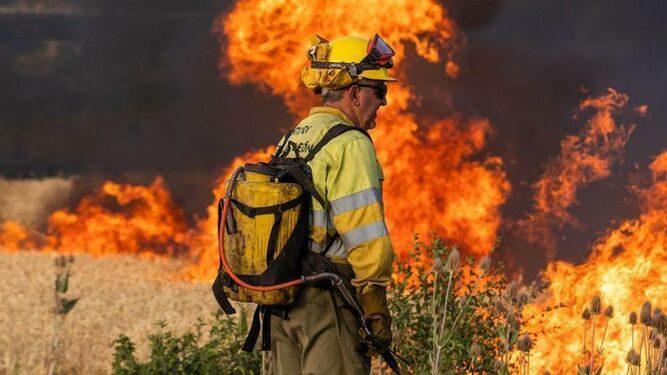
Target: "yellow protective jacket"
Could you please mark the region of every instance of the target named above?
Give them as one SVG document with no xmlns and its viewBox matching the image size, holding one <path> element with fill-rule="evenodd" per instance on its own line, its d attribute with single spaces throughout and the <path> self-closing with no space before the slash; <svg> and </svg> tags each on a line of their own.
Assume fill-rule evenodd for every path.
<svg viewBox="0 0 667 375">
<path fill-rule="evenodd" d="M 324 255 L 336 262 L 349 263 L 353 269 L 356 277 L 351 282 L 361 293 L 371 292 L 375 287 L 386 287 L 390 280 L 394 255 L 384 217 L 384 210 L 382 198 L 382 186 L 383 174 L 372 143 L 365 135 L 357 131 L 348 131 L 331 140 L 308 164 L 312 171 L 315 188 L 327 202 L 328 207 L 323 207 L 313 197 L 310 221 L 310 250 L 322 253 L 330 239 L 335 238 Z M 354 126 L 351 120 L 340 110 L 330 107 L 313 107 L 308 116 L 297 125 L 288 140 L 295 143 L 296 148 L 291 148 L 287 157 L 305 157 L 331 127 L 341 124 Z M 286 140 L 282 139 L 280 145 Z"/>
</svg>

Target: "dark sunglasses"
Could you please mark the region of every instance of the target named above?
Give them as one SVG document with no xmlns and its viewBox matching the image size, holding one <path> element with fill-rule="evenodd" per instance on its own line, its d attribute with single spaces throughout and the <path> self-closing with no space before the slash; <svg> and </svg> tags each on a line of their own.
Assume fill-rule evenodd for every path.
<svg viewBox="0 0 667 375">
<path fill-rule="evenodd" d="M 387 88 L 386 84 L 376 84 L 372 85 L 368 84 L 355 84 L 357 85 L 355 86 L 372 88 L 375 92 L 378 99 L 383 100 L 385 99 L 387 92 Z"/>
</svg>

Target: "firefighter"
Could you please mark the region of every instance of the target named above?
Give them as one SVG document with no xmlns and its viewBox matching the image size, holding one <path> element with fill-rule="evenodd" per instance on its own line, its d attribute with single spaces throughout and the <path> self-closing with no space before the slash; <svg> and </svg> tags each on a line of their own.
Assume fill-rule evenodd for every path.
<svg viewBox="0 0 667 375">
<path fill-rule="evenodd" d="M 383 176 L 372 141 L 365 131 L 376 127 L 376 112 L 386 104 L 387 82 L 396 81 L 387 74 L 395 51 L 376 34 L 372 40 L 351 36 L 328 41 L 318 36 L 314 38 L 309 52 L 310 64 L 302 71 L 302 82 L 322 96 L 322 105 L 311 109 L 309 115 L 296 126 L 289 138 L 289 157 L 304 157 L 332 126 L 343 124 L 363 130 L 346 132 L 327 143 L 309 163 L 315 188 L 326 201 L 326 208 L 313 198 L 310 222 L 310 251 L 323 255 L 335 265 L 338 272 L 349 281 L 370 323 L 374 344 L 365 340 L 356 316 L 336 292 L 315 287 L 301 289 L 285 320 L 275 315 L 271 317 L 271 349 L 278 374 L 369 374 L 371 356 L 390 344 L 392 339 L 390 314 L 387 307 L 386 288 L 390 280 L 394 254 L 385 222 L 382 189 Z"/>
</svg>

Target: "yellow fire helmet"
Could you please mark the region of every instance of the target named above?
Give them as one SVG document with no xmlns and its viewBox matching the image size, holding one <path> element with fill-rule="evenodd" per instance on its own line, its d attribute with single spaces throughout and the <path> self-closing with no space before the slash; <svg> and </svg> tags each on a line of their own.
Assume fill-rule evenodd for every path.
<svg viewBox="0 0 667 375">
<path fill-rule="evenodd" d="M 317 35 L 311 37 L 311 47 L 308 51 L 310 65 L 304 68 L 301 75 L 302 80 L 305 86 L 319 93 L 322 88 L 337 89 L 346 87 L 363 78 L 384 81 L 396 81 L 396 79 L 388 75 L 388 70 L 393 66 L 392 57 L 396 53 L 377 33 L 370 41 L 361 37 L 349 36 L 339 38 L 329 41 Z"/>
</svg>

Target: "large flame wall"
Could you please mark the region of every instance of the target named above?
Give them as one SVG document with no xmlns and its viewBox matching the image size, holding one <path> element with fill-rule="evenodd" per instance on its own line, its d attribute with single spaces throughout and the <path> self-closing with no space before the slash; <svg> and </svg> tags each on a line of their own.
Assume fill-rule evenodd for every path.
<svg viewBox="0 0 667 375">
<path fill-rule="evenodd" d="M 463 37 L 439 1 L 365 1 L 363 13 L 359 11 L 359 1 L 311 1 L 241 0 L 217 20 L 214 30 L 221 40 L 220 66 L 231 83 L 249 83 L 282 98 L 297 121 L 317 99 L 301 87 L 298 76 L 306 60 L 307 40 L 316 32 L 328 38 L 349 34 L 369 37 L 377 31 L 397 49 L 396 70 L 400 82 L 390 86 L 387 106 L 381 109 L 377 128 L 372 133 L 385 174 L 386 213 L 391 235 L 398 253 L 405 253 L 415 232 L 427 238 L 434 233 L 462 247 L 469 254 L 484 255 L 491 251 L 504 224 L 553 253 L 553 233 L 576 221 L 571 212 L 581 188 L 607 177 L 620 161 L 635 125 L 618 124 L 614 116 L 628 106 L 628 96 L 610 90 L 606 95 L 582 101 L 580 109 L 594 112 L 582 131 L 561 141 L 561 153 L 548 164 L 541 178 L 534 185 L 534 206 L 524 219 L 509 224 L 499 213 L 511 190 L 501 157 L 481 155 L 494 131 L 491 121 L 483 118 L 423 118 L 414 111 L 415 94 L 408 75 L 400 65 L 413 47 L 417 56 L 441 67 L 441 74 L 456 77 L 459 68 L 455 62 L 456 51 L 463 46 Z M 581 265 L 552 261 L 543 275 L 551 284 L 544 299 L 529 307 L 533 312 L 554 303 L 566 303 L 566 307 L 547 315 L 542 327 L 530 327 L 541 332 L 533 360 L 538 368 L 569 374 L 580 360 L 581 311 L 594 293 L 601 293 L 603 301 L 616 307 L 617 317 L 609 325 L 606 369 L 613 372 L 622 371 L 628 332 L 623 319 L 646 299 L 661 301 L 667 294 L 660 268 L 667 260 L 667 152 L 658 156 L 650 167 L 654 185 L 636 190 L 643 200 L 642 214 L 611 229 L 595 243 L 591 256 Z M 172 255 L 189 254 L 196 263 L 185 271 L 191 277 L 208 280 L 218 267 L 215 247 L 217 211 L 215 201 L 208 207 L 206 215 L 191 228 L 159 177 L 149 187 L 106 183 L 96 193 L 83 199 L 74 210 L 60 210 L 49 216 L 47 233 L 36 233 L 15 222 L 0 223 L 0 244 L 5 251 L 37 248 L 56 252 L 83 251 L 100 255 L 127 253 Z M 221 196 L 224 182 L 234 167 L 247 161 L 266 160 L 273 149 L 269 148 L 239 156 L 222 172 L 212 192 L 216 198 Z"/>
<path fill-rule="evenodd" d="M 221 65 L 228 73 L 231 81 L 237 83 L 250 82 L 283 97 L 288 107 L 297 115 L 302 115 L 313 102 L 313 95 L 303 88 L 298 78 L 304 65 L 310 36 L 317 33 L 329 38 L 352 34 L 369 38 L 377 31 L 397 50 L 396 64 L 400 81 L 390 85 L 387 106 L 380 110 L 378 128 L 371 132 L 387 179 L 384 187 L 389 229 L 398 252 L 404 253 L 415 232 L 427 237 L 436 233 L 464 247 L 469 253 L 486 254 L 493 248 L 501 220 L 499 210 L 510 190 L 500 157 L 491 156 L 475 162 L 471 158 L 484 147 L 491 132 L 491 125 L 485 119 L 425 121 L 410 109 L 410 101 L 416 99 L 401 64 L 406 55 L 407 46 L 413 45 L 418 56 L 430 62 L 443 65 L 442 74 L 455 75 L 458 69 L 452 56 L 461 39 L 452 21 L 441 4 L 434 1 L 413 2 L 400 0 L 364 3 L 364 12 L 359 12 L 359 3 L 354 1 L 336 1 L 285 2 L 266 0 L 238 1 L 229 14 L 221 18 L 218 30 L 227 40 L 221 51 Z"/>
</svg>

